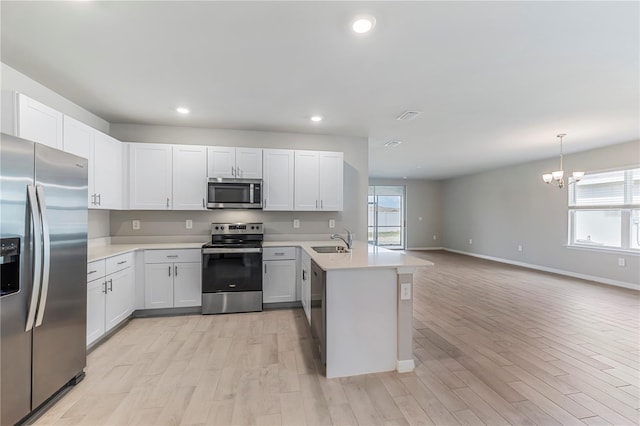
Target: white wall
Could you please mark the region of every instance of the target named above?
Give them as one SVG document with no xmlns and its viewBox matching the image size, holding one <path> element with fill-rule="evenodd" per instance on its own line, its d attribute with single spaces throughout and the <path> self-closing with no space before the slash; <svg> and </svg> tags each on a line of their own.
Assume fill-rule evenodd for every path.
<svg viewBox="0 0 640 426">
<path fill-rule="evenodd" d="M 338 151 L 344 152 L 344 210 L 340 212 L 297 212 L 223 211 L 189 212 L 111 211 L 111 235 L 119 237 L 164 235 L 209 235 L 211 222 L 224 222 L 232 220 L 264 222 L 268 237 L 283 235 L 299 238 L 313 236 L 326 239 L 332 232 L 343 232 L 344 228 L 350 228 L 355 234 L 355 239 L 366 240 L 368 160 L 368 143 L 366 138 L 320 135 L 197 128 L 127 124 L 111 123 L 111 135 L 122 141 L 133 142 L 190 144 L 269 148 Z M 131 223 L 133 219 L 141 220 L 141 230 L 133 230 Z M 185 230 L 185 219 L 193 219 L 193 229 Z M 329 219 L 337 220 L 335 230 L 328 227 Z M 293 219 L 300 219 L 300 228 L 293 229 Z"/>
<path fill-rule="evenodd" d="M 640 256 L 631 254 L 605 253 L 571 248 L 567 248 L 568 200 L 567 188 L 562 190 L 542 183 L 541 174 L 557 166 L 557 157 L 546 160 L 534 162 L 452 179 L 442 182 L 442 207 L 444 247 L 455 250 L 602 278 L 613 282 L 628 283 L 640 287 Z M 595 171 L 619 168 L 637 167 L 640 162 L 640 142 L 631 142 L 565 156 L 565 170 Z M 618 267 L 618 258 L 625 258 L 626 267 Z M 517 245 L 523 245 L 523 252 L 517 252 Z M 473 245 L 468 243 L 469 238 L 473 240 Z"/>
<path fill-rule="evenodd" d="M 370 178 L 369 185 L 383 186 L 388 185 L 405 186 L 406 205 L 407 249 L 433 248 L 442 246 L 441 205 L 441 185 L 439 181 L 427 180 Z M 435 234 L 437 239 L 432 239 Z"/>
</svg>

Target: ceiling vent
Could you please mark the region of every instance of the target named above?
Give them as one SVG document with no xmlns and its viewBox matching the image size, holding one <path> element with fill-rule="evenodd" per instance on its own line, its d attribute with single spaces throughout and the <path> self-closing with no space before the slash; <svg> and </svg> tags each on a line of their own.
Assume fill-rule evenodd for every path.
<svg viewBox="0 0 640 426">
<path fill-rule="evenodd" d="M 395 147 L 403 143 L 399 140 L 390 140 L 383 145 L 386 147 Z"/>
<path fill-rule="evenodd" d="M 406 111 L 399 115 L 396 119 L 399 121 L 407 121 L 412 120 L 419 116 L 422 113 L 419 111 Z"/>
</svg>

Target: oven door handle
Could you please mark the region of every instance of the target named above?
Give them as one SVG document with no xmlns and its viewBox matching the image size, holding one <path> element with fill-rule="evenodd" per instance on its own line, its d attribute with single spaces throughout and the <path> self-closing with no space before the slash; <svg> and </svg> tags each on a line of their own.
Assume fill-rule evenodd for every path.
<svg viewBox="0 0 640 426">
<path fill-rule="evenodd" d="M 232 253 L 261 253 L 263 252 L 262 248 L 202 248 L 202 254 L 211 254 Z"/>
</svg>

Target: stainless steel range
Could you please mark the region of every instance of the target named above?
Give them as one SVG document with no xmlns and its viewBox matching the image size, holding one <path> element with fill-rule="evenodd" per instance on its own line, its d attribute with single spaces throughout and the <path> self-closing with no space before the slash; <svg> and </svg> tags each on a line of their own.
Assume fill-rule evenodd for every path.
<svg viewBox="0 0 640 426">
<path fill-rule="evenodd" d="M 211 232 L 211 242 L 202 246 L 202 314 L 210 314 L 262 311 L 262 257 L 263 223 L 212 223 Z"/>
</svg>

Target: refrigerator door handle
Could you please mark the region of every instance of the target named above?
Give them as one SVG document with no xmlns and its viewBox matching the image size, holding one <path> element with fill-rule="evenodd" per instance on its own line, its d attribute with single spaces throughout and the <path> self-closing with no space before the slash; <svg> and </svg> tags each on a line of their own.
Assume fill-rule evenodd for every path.
<svg viewBox="0 0 640 426">
<path fill-rule="evenodd" d="M 43 187 L 39 185 L 35 187 L 41 215 L 42 227 L 43 251 L 42 255 L 43 261 L 42 284 L 42 289 L 35 327 L 42 325 L 47 300 L 49 283 L 50 263 L 50 237 L 45 198 Z"/>
<path fill-rule="evenodd" d="M 40 212 L 37 200 L 36 190 L 33 185 L 27 185 L 27 194 L 30 207 L 31 219 L 33 223 L 33 237 L 34 253 L 33 278 L 32 291 L 29 306 L 25 331 L 27 332 L 32 330 L 35 319 L 38 299 L 40 291 L 42 267 L 42 238 L 41 219 Z"/>
</svg>

